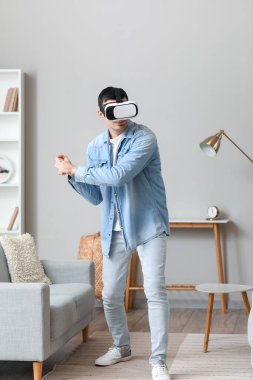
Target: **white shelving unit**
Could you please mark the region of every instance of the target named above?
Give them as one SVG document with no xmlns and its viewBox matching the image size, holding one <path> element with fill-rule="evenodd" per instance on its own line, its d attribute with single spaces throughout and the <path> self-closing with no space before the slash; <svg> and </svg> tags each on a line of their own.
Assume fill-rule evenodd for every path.
<svg viewBox="0 0 253 380">
<path fill-rule="evenodd" d="M 0 236 L 6 234 L 21 234 L 25 232 L 25 227 L 24 223 L 25 219 L 24 210 L 24 152 L 24 75 L 20 69 L 10 69 L 2 70 L 0 68 L 0 156 L 7 156 L 11 162 L 14 170 L 12 175 L 8 181 L 0 184 Z M 4 105 L 8 89 L 15 87 L 19 88 L 18 98 L 18 112 L 4 112 Z M 15 208 L 15 207 L 19 207 L 19 213 L 12 229 L 13 230 L 6 230 L 8 225 Z"/>
</svg>

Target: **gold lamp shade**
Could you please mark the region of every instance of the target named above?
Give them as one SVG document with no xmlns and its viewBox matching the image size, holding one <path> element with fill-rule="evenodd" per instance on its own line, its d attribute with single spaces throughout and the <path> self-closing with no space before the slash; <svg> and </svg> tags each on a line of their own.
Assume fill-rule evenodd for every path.
<svg viewBox="0 0 253 380">
<path fill-rule="evenodd" d="M 214 135 L 207 138 L 202 142 L 200 143 L 200 147 L 204 153 L 211 157 L 217 156 L 216 155 L 220 146 L 220 142 L 224 132 L 222 129 L 219 133 L 217 133 Z"/>
</svg>

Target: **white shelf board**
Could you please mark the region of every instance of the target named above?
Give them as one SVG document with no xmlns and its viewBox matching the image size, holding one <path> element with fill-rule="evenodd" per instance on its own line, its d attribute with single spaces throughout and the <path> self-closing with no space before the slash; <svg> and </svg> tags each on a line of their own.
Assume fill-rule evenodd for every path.
<svg viewBox="0 0 253 380">
<path fill-rule="evenodd" d="M 8 184 L 3 183 L 1 185 L 0 183 L 0 187 L 19 187 L 19 185 L 15 183 L 16 184 L 10 184 L 6 183 Z"/>
<path fill-rule="evenodd" d="M 0 74 L 4 73 L 2 74 L 9 73 L 18 73 L 16 74 L 21 73 L 21 69 L 1 69 Z"/>
<path fill-rule="evenodd" d="M 0 142 L 19 142 L 19 140 L 17 139 L 0 139 Z"/>
<path fill-rule="evenodd" d="M 0 112 L 0 116 L 9 116 L 18 115 L 21 113 L 17 112 Z"/>
<path fill-rule="evenodd" d="M 9 234 L 13 235 L 14 234 L 18 234 L 19 232 L 17 229 L 13 230 L 9 230 L 1 228 L 0 229 L 0 234 Z"/>
</svg>

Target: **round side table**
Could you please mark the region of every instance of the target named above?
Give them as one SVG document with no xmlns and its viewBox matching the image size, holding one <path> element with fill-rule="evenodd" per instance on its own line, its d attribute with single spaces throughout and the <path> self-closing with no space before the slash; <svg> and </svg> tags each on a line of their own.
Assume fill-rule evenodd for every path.
<svg viewBox="0 0 253 380">
<path fill-rule="evenodd" d="M 207 352 L 209 339 L 212 315 L 214 299 L 214 295 L 217 293 L 219 294 L 237 292 L 241 292 L 242 296 L 244 302 L 246 315 L 249 315 L 250 311 L 250 306 L 247 294 L 247 291 L 253 290 L 253 286 L 236 284 L 231 284 L 209 283 L 204 284 L 200 284 L 196 286 L 196 290 L 201 292 L 208 293 L 208 301 L 206 317 L 205 335 L 204 340 L 203 352 Z"/>
</svg>

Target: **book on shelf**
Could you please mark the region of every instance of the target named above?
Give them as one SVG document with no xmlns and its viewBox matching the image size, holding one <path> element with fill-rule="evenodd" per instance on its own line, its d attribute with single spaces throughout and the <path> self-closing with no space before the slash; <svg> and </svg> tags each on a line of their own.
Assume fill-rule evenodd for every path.
<svg viewBox="0 0 253 380">
<path fill-rule="evenodd" d="M 13 89 L 14 88 L 9 88 L 7 93 L 4 107 L 4 112 L 8 112 L 9 107 L 11 98 L 12 97 Z"/>
<path fill-rule="evenodd" d="M 9 88 L 7 92 L 4 108 L 4 112 L 17 112 L 18 110 L 18 88 Z"/>
<path fill-rule="evenodd" d="M 7 229 L 8 231 L 12 230 L 13 227 L 17 217 L 19 211 L 19 207 L 15 207 L 14 211 L 9 222 Z"/>
</svg>

